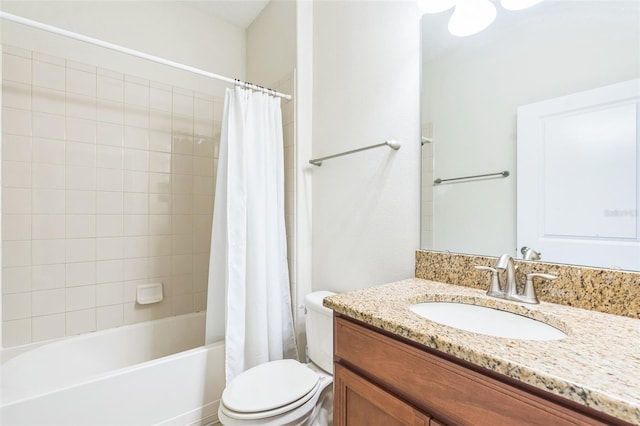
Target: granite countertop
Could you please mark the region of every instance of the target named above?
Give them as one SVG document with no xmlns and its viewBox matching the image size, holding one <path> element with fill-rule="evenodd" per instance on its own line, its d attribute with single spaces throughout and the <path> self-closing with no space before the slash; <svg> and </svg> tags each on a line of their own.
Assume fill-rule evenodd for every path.
<svg viewBox="0 0 640 426">
<path fill-rule="evenodd" d="M 640 424 L 640 320 L 556 304 L 542 302 L 538 305 L 511 302 L 486 296 L 482 290 L 414 278 L 380 286 L 339 294 L 324 299 L 324 306 L 342 314 L 397 335 L 584 405 L 634 424 Z M 476 334 L 436 323 L 421 317 L 409 310 L 409 305 L 428 301 L 456 301 L 494 307 L 540 320 L 558 328 L 568 335 L 564 339 L 549 341 L 516 340 Z"/>
</svg>

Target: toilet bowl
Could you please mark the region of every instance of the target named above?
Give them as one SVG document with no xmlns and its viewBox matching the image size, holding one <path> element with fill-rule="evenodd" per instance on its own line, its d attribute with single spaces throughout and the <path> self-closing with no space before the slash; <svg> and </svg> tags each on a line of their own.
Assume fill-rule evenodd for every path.
<svg viewBox="0 0 640 426">
<path fill-rule="evenodd" d="M 311 362 L 304 364 L 292 359 L 272 361 L 254 367 L 240 374 L 229 383 L 223 392 L 218 412 L 219 421 L 226 426 L 268 425 L 273 426 L 324 426 L 332 424 L 333 397 L 333 387 L 332 342 L 333 338 L 332 311 L 322 306 L 322 299 L 335 293 L 324 291 L 309 294 L 305 298 L 308 351 Z"/>
</svg>

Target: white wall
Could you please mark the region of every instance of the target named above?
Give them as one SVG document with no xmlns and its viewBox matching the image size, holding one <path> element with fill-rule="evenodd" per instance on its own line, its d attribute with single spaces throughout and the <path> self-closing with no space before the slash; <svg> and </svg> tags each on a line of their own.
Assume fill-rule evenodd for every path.
<svg viewBox="0 0 640 426">
<path fill-rule="evenodd" d="M 321 157 L 393 139 L 402 142 L 402 147 L 398 152 L 385 147 L 327 161 L 320 167 L 302 164 L 310 173 L 313 181 L 313 290 L 347 291 L 414 276 L 414 252 L 419 246 L 420 154 L 419 133 L 420 54 L 419 15 L 414 1 L 373 1 L 343 2 L 321 1 L 314 4 L 313 157 Z"/>
<path fill-rule="evenodd" d="M 247 69 L 247 81 L 265 86 L 272 84 L 281 79 L 295 67 L 296 55 L 296 4 L 294 0 L 271 0 L 258 16 L 247 29 L 247 53 L 246 57 Z"/>
<path fill-rule="evenodd" d="M 165 1 L 21 1 L 3 0 L 1 6 L 3 11 L 117 44 L 233 78 L 245 79 L 246 43 L 245 30 L 224 21 L 212 17 L 179 2 Z M 125 73 L 135 70 L 138 76 L 195 90 L 210 91 L 219 90 L 220 85 L 205 77 L 198 77 L 191 73 L 173 70 L 150 62 L 86 44 L 3 20 L 2 25 L 2 43 L 70 59 Z"/>
<path fill-rule="evenodd" d="M 640 18 L 638 2 L 562 2 L 548 6 L 555 8 L 552 14 L 545 14 L 517 27 L 505 38 L 490 40 L 490 34 L 479 34 L 475 43 L 423 64 L 423 124 L 433 125 L 435 159 L 434 178 L 445 178 L 509 170 L 512 174 L 509 178 L 441 185 L 433 187 L 434 198 L 433 249 L 496 255 L 506 252 L 516 254 L 516 110 L 518 106 L 638 77 L 640 73 Z"/>
</svg>

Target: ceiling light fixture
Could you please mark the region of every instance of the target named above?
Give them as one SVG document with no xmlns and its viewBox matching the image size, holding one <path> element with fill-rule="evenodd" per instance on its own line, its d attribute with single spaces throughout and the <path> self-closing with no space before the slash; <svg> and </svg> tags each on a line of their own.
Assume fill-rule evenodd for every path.
<svg viewBox="0 0 640 426">
<path fill-rule="evenodd" d="M 475 34 L 485 29 L 495 20 L 497 12 L 495 5 L 488 0 L 457 0 L 455 9 L 449 21 L 448 26 L 449 32 L 454 35 L 462 37 Z"/>
<path fill-rule="evenodd" d="M 522 10 L 533 6 L 539 3 L 544 0 L 500 0 L 501 5 L 504 9 L 513 11 Z"/>
<path fill-rule="evenodd" d="M 454 11 L 450 18 L 448 25 L 449 32 L 453 35 L 462 37 L 475 34 L 487 28 L 496 19 L 497 11 L 493 1 L 487 0 L 417 0 L 418 7 L 422 12 L 431 14 L 440 13 L 455 7 Z M 499 0 L 502 7 L 507 10 L 521 10 L 536 5 L 544 0 Z"/>
</svg>

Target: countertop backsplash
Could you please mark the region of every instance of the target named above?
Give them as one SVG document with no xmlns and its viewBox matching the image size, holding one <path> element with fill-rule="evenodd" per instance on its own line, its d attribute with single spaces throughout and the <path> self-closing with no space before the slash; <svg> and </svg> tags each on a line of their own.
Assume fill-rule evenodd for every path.
<svg viewBox="0 0 640 426">
<path fill-rule="evenodd" d="M 634 318 L 640 318 L 640 272 L 626 271 L 532 261 L 515 260 L 517 279 L 521 286 L 524 282 L 526 273 L 541 272 L 556 275 L 558 279 L 551 281 L 536 281 L 535 285 L 538 298 L 543 301 Z M 420 250 L 416 252 L 415 277 L 424 279 L 482 289 L 487 289 L 491 278 L 486 271 L 475 270 L 474 265 L 493 266 L 498 258 L 481 256 L 434 251 Z"/>
</svg>

